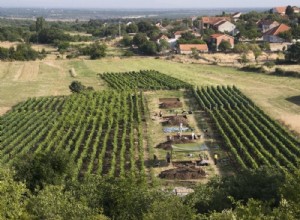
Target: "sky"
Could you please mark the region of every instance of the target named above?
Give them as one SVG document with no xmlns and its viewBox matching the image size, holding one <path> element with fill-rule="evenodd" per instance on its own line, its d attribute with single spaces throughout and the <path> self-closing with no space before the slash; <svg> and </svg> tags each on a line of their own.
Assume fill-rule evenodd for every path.
<svg viewBox="0 0 300 220">
<path fill-rule="evenodd" d="M 300 6 L 300 0 L 0 0 L 0 7 L 26 7 L 59 8 L 124 8 L 128 9 L 133 8 L 212 8 L 247 7 L 270 7 L 289 5 L 296 5 Z"/>
</svg>

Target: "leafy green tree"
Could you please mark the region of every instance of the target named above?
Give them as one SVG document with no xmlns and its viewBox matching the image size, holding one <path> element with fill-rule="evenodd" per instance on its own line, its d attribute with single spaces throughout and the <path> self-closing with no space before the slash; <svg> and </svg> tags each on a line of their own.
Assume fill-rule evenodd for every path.
<svg viewBox="0 0 300 220">
<path fill-rule="evenodd" d="M 90 58 L 94 60 L 94 59 L 98 59 L 106 56 L 106 52 L 107 48 L 105 44 L 101 44 L 97 42 L 91 45 L 90 46 Z"/>
<path fill-rule="evenodd" d="M 164 52 L 169 50 L 170 49 L 170 45 L 166 40 L 162 39 L 162 41 L 161 39 L 158 45 L 158 49 L 159 51 L 164 53 Z"/>
<path fill-rule="evenodd" d="M 38 32 L 38 33 L 44 29 L 45 29 L 46 23 L 45 19 L 42 17 L 37 17 L 36 22 L 36 32 Z"/>
<path fill-rule="evenodd" d="M 15 175 L 15 179 L 23 182 L 26 184 L 27 188 L 33 191 L 37 189 L 42 189 L 45 185 L 50 184 L 55 185 L 62 184 L 66 178 L 71 178 L 73 174 L 72 165 L 69 155 L 62 151 L 60 152 L 52 152 L 33 154 L 29 154 L 23 155 L 16 160 L 13 165 L 16 171 Z"/>
<path fill-rule="evenodd" d="M 231 50 L 231 45 L 229 41 L 224 40 L 219 44 L 218 49 L 223 52 L 229 52 L 227 51 Z"/>
<path fill-rule="evenodd" d="M 157 52 L 158 51 L 157 46 L 154 42 L 150 41 L 148 41 L 146 42 L 139 47 L 140 52 L 144 53 L 146 55 L 155 55 Z"/>
<path fill-rule="evenodd" d="M 137 33 L 138 31 L 138 26 L 134 23 L 129 24 L 126 28 L 126 32 L 129 33 Z"/>
<path fill-rule="evenodd" d="M 132 43 L 132 38 L 129 36 L 124 36 L 122 40 L 119 42 L 126 47 L 127 47 L 131 46 L 133 42 Z"/>
<path fill-rule="evenodd" d="M 294 15 L 294 10 L 289 4 L 286 9 L 285 14 L 290 17 L 290 16 Z"/>
<path fill-rule="evenodd" d="M 28 216 L 26 213 L 27 196 L 29 193 L 24 183 L 16 182 L 13 179 L 12 173 L 10 170 L 1 168 L 0 171 L 0 219 L 27 219 L 26 216 Z"/>
<path fill-rule="evenodd" d="M 70 89 L 72 93 L 80 93 L 86 91 L 92 91 L 94 90 L 93 87 L 88 87 L 84 86 L 81 82 L 77 81 L 72 81 L 71 85 L 70 83 L 69 89 Z"/>
<path fill-rule="evenodd" d="M 194 219 L 195 215 L 194 211 L 187 205 L 183 204 L 182 200 L 179 197 L 175 196 L 169 196 L 169 197 L 159 200 L 154 201 L 147 213 L 144 214 L 143 219 L 146 220 L 155 220 L 159 219 L 170 220 L 179 219 L 177 220 L 186 219 Z"/>
<path fill-rule="evenodd" d="M 36 219 L 92 219 L 107 220 L 108 218 L 100 214 L 98 214 L 100 210 L 95 209 L 91 209 L 91 208 L 87 206 L 86 202 L 80 200 L 76 198 L 72 192 L 66 190 L 61 186 L 47 186 L 37 194 L 30 199 L 27 208 L 30 214 Z"/>
<path fill-rule="evenodd" d="M 145 33 L 137 33 L 133 38 L 133 44 L 139 47 L 144 44 L 148 41 L 147 36 Z"/>
<path fill-rule="evenodd" d="M 300 44 L 298 41 L 297 43 L 290 46 L 286 53 L 285 58 L 288 61 L 293 62 L 300 63 Z"/>
</svg>

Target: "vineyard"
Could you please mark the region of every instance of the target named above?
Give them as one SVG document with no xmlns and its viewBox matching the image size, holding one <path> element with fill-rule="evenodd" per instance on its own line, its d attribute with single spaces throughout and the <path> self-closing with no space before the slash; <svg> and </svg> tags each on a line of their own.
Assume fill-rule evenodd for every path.
<svg viewBox="0 0 300 220">
<path fill-rule="evenodd" d="M 1 127 L 0 157 L 1 161 L 8 164 L 12 164 L 15 157 L 27 153 L 64 150 L 67 151 L 76 164 L 75 170 L 78 177 L 80 177 L 87 173 L 121 177 L 132 176 L 144 176 L 145 172 L 144 161 L 143 131 L 144 99 L 142 93 L 116 92 L 89 92 L 91 93 L 79 94 L 66 97 L 33 98 L 14 107 L 14 109 L 7 114 L 1 117 Z"/>
<path fill-rule="evenodd" d="M 233 157 L 237 167 L 241 168 L 257 168 L 262 165 L 271 166 L 275 166 L 279 169 L 287 168 L 291 170 L 295 170 L 300 156 L 300 144 L 298 140 L 292 136 L 283 128 L 277 123 L 270 118 L 249 99 L 235 87 L 230 87 L 218 86 L 216 87 L 210 87 L 194 89 L 194 94 L 201 108 L 207 112 L 212 120 L 215 127 L 222 139 L 223 144 Z"/>
<path fill-rule="evenodd" d="M 175 90 L 179 89 L 186 88 L 186 89 L 191 88 L 191 85 L 178 79 L 168 76 L 157 71 L 151 70 L 142 70 L 138 72 L 114 73 L 108 73 L 100 74 L 100 77 L 106 81 L 111 88 L 122 91 L 125 90 L 139 89 L 146 90 L 163 90 L 161 89 L 170 90 Z"/>
</svg>

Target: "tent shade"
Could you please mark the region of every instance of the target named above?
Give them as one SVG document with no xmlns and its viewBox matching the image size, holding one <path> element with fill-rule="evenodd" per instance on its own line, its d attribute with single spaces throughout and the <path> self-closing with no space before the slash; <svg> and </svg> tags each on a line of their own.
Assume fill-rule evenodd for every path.
<svg viewBox="0 0 300 220">
<path fill-rule="evenodd" d="M 205 145 L 207 144 L 183 144 L 185 145 L 181 144 L 183 145 L 172 145 L 172 150 L 175 152 L 187 152 L 204 151 L 209 150 L 207 146 Z"/>
</svg>

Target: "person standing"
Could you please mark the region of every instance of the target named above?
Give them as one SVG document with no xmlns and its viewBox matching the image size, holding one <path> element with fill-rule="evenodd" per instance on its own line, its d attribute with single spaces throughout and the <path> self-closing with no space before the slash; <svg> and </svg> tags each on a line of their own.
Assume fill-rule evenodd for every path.
<svg viewBox="0 0 300 220">
<path fill-rule="evenodd" d="M 217 165 L 218 159 L 218 154 L 216 152 L 214 155 L 214 164 Z"/>
<path fill-rule="evenodd" d="M 171 155 L 168 151 L 166 157 L 166 159 L 168 164 L 170 164 L 171 160 Z"/>
</svg>

